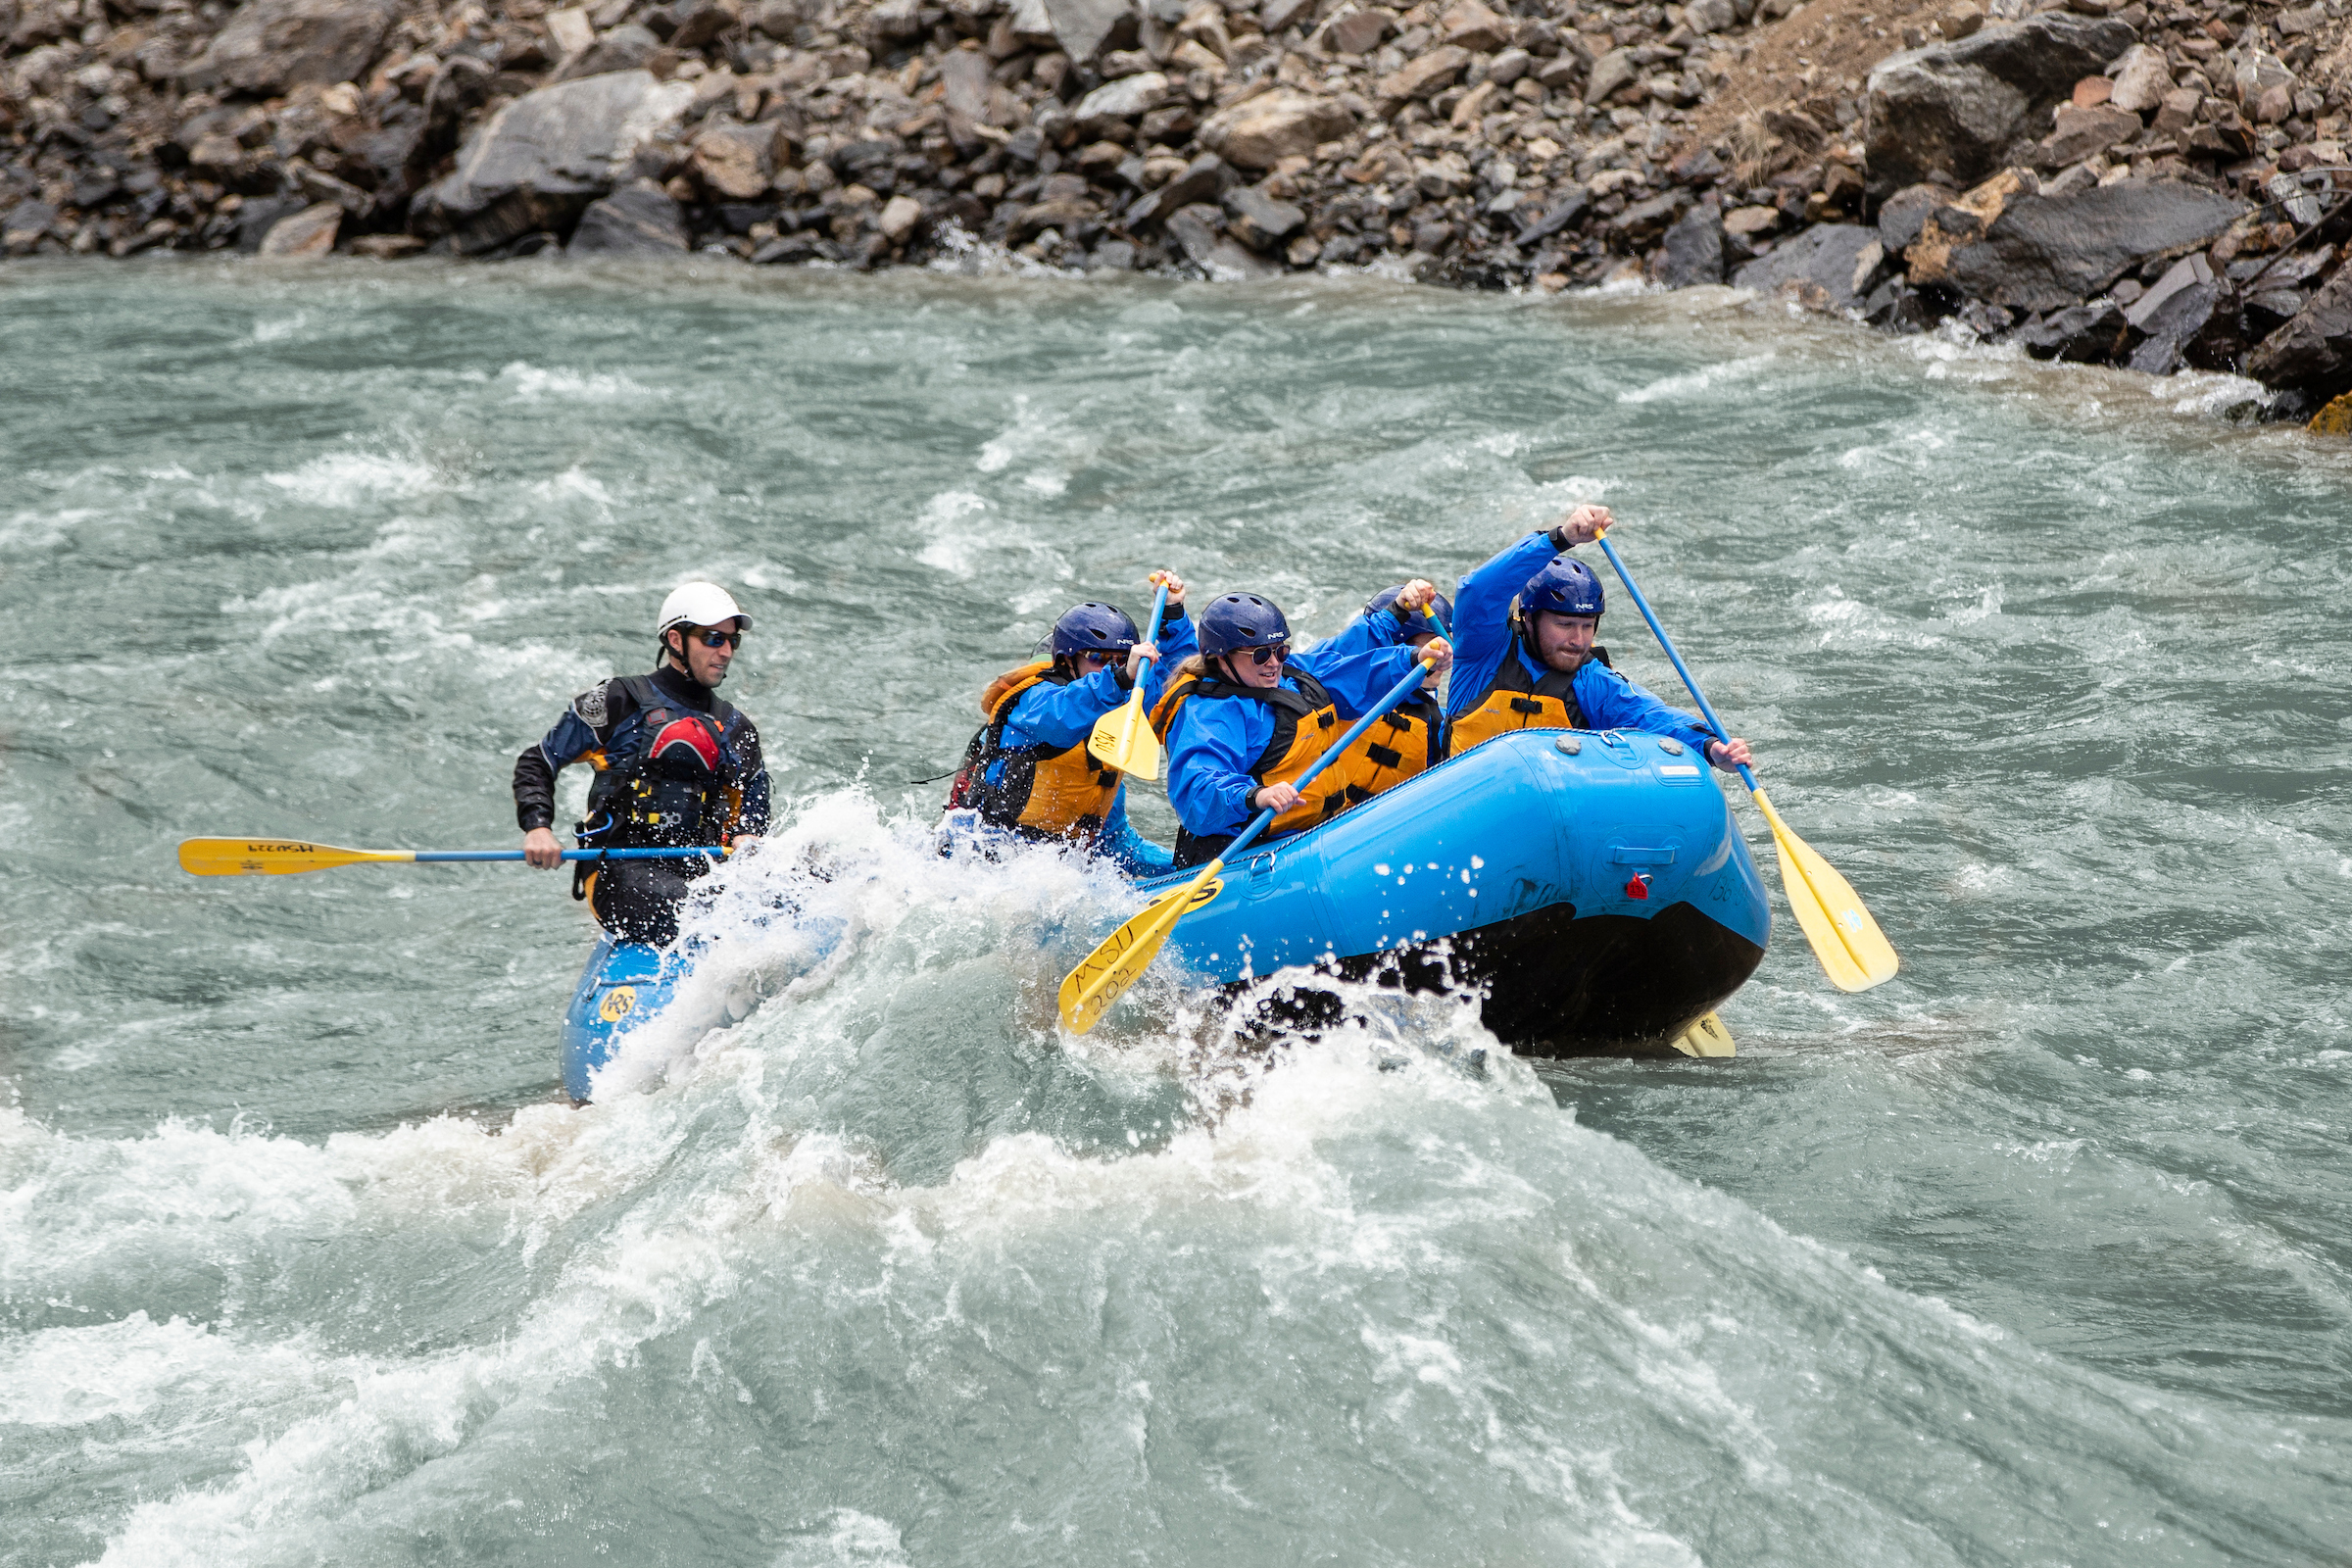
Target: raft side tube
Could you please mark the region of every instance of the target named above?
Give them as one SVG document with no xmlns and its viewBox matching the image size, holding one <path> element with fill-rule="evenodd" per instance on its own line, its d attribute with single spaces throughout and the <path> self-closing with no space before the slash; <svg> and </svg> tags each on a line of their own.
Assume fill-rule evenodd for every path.
<svg viewBox="0 0 2352 1568">
<path fill-rule="evenodd" d="M 1435 950 L 1450 941 L 1452 983 L 1480 987 L 1487 1026 L 1514 1049 L 1541 1054 L 1659 1046 L 1736 992 L 1760 961 L 1771 928 L 1765 889 L 1724 795 L 1687 749 L 1645 733 L 1533 730 L 1502 736 L 1446 761 L 1328 822 L 1256 851 L 1224 870 L 1224 894 L 1176 927 L 1168 951 L 1198 978 L 1227 986 L 1287 967 L 1320 965 L 1355 978 L 1378 974 L 1419 991 L 1446 986 L 1446 966 Z M 1143 883 L 1145 897 L 1181 885 L 1183 873 Z"/>
</svg>

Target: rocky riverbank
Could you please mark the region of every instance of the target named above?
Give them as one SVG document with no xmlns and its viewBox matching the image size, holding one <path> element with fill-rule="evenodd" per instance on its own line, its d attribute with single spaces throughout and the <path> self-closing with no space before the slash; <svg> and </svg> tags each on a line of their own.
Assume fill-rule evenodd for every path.
<svg viewBox="0 0 2352 1568">
<path fill-rule="evenodd" d="M 2274 413 L 2306 412 L 2352 388 L 2352 273 L 2337 269 L 2352 223 L 2343 141 L 2352 72 L 2346 0 L 2296 8 L 2217 0 L 2082 0 L 2030 15 L 2030 0 L 1912 5 L 1877 0 L 1703 0 L 1662 5 L 1585 0 L 1426 0 L 1405 10 L 1348 0 L 628 0 L 550 10 L 541 0 L 0 0 L 0 240 L 10 255 L 233 249 L 275 255 L 675 254 L 718 248 L 750 262 L 881 267 L 990 244 L 1059 266 L 1178 270 L 1231 278 L 1387 260 L 1431 282 L 1547 289 L 1634 278 L 1674 286 L 1729 281 L 1906 331 L 1948 320 L 2046 358 L 2242 371 L 2278 389 Z"/>
</svg>

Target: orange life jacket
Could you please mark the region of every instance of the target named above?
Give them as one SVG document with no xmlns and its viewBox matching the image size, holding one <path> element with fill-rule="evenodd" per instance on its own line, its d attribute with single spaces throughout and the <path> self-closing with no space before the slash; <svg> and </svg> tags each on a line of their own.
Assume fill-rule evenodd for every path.
<svg viewBox="0 0 2352 1568">
<path fill-rule="evenodd" d="M 1274 734 L 1247 772 L 1259 788 L 1278 782 L 1296 784 L 1345 731 L 1335 704 L 1315 677 L 1296 669 L 1288 673 L 1298 689 L 1245 687 L 1198 669 L 1173 679 L 1150 717 L 1163 744 L 1185 703 L 1193 699 L 1256 701 L 1270 709 L 1274 719 Z M 1394 712 L 1376 723 L 1303 790 L 1298 804 L 1276 815 L 1267 836 L 1278 837 L 1315 825 L 1423 770 L 1435 760 L 1431 728 L 1426 720 Z"/>
<path fill-rule="evenodd" d="M 1574 672 L 1564 673 L 1546 668 L 1540 677 L 1531 678 L 1519 654 L 1520 641 L 1516 634 L 1494 676 L 1478 705 L 1451 720 L 1449 736 L 1451 748 L 1457 755 L 1503 734 L 1526 728 L 1590 728 L 1573 689 Z M 1605 667 L 1613 667 L 1606 649 L 1595 645 L 1589 656 Z"/>
<path fill-rule="evenodd" d="M 980 703 L 987 721 L 972 739 L 948 800 L 949 808 L 971 808 L 990 823 L 1033 836 L 1090 840 L 1099 833 L 1115 800 L 1123 774 L 1096 760 L 1083 741 L 1059 748 L 1037 745 L 1007 748 L 1004 743 L 1004 729 L 1021 695 L 1039 683 L 1067 684 L 1074 676 L 1056 671 L 1053 661 L 1037 661 L 996 677 L 983 692 Z M 1004 765 L 992 782 L 988 775 L 1000 760 Z"/>
</svg>

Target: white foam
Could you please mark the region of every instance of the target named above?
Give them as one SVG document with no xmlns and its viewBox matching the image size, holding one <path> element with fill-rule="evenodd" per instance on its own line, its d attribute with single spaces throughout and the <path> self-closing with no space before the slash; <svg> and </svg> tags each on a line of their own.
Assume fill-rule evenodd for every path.
<svg viewBox="0 0 2352 1568">
<path fill-rule="evenodd" d="M 1635 389 L 1619 393 L 1617 399 L 1620 404 L 1634 405 L 1689 399 L 1722 386 L 1753 378 L 1777 358 L 1775 354 L 1768 352 L 1704 367 L 1697 369 L 1664 377 Z"/>
<path fill-rule="evenodd" d="M 433 469 L 416 459 L 363 452 L 337 452 L 323 455 L 291 471 L 265 475 L 266 482 L 304 502 L 324 507 L 346 508 L 383 499 L 405 499 L 424 494 L 437 486 Z"/>
<path fill-rule="evenodd" d="M 508 364 L 500 370 L 500 379 L 512 387 L 514 401 L 564 400 L 585 402 L 609 402 L 626 398 L 650 397 L 660 395 L 622 373 L 597 371 L 580 371 L 567 368 L 544 368 L 518 361 Z"/>
</svg>

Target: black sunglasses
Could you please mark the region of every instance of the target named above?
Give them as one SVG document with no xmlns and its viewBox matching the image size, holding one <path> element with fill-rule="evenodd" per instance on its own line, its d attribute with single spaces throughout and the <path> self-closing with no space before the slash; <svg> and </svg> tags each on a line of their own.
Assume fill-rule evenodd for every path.
<svg viewBox="0 0 2352 1568">
<path fill-rule="evenodd" d="M 1123 662 L 1133 650 L 1094 650 L 1082 652 L 1078 657 L 1083 660 L 1107 665 Z"/>
<path fill-rule="evenodd" d="M 1253 665 L 1261 666 L 1270 662 L 1287 662 L 1290 650 L 1286 643 L 1250 649 L 1250 661 Z"/>
<path fill-rule="evenodd" d="M 744 635 L 742 631 L 727 631 L 713 628 L 685 629 L 684 634 L 691 637 L 706 648 L 714 650 L 723 646 L 737 649 L 741 646 Z"/>
</svg>

